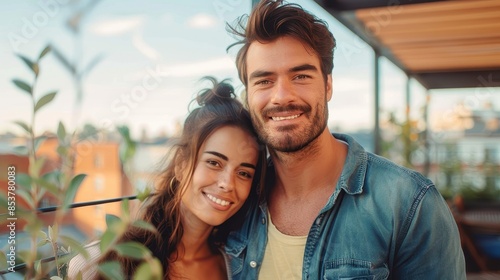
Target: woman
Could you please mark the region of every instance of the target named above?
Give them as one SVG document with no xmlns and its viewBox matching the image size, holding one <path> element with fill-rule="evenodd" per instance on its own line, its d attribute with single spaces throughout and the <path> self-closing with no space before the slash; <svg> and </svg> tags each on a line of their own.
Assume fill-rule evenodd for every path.
<svg viewBox="0 0 500 280">
<path fill-rule="evenodd" d="M 141 218 L 156 227 L 159 233 L 155 235 L 147 231 L 135 228 L 126 232 L 121 241 L 137 241 L 148 247 L 156 258 L 162 263 L 165 279 L 228 279 L 230 274 L 225 256 L 220 247 L 230 231 L 240 225 L 250 204 L 255 202 L 260 191 L 256 188 L 262 186 L 266 159 L 266 152 L 253 129 L 248 111 L 235 98 L 233 87 L 225 82 L 218 83 L 214 78 L 205 78 L 213 83 L 213 88 L 201 91 L 195 99 L 199 106 L 191 112 L 185 121 L 183 131 L 178 143 L 172 148 L 173 158 L 163 172 L 155 194 L 149 198 Z M 119 257 L 112 251 L 99 258 L 99 263 L 117 259 L 121 264 L 125 275 L 132 276 L 138 264 L 136 261 Z M 73 279 L 77 274 L 83 257 L 79 256 L 80 260 L 75 259 L 70 262 L 69 276 Z M 94 279 L 97 275 L 95 265 L 90 269 L 83 269 L 83 279 Z"/>
</svg>

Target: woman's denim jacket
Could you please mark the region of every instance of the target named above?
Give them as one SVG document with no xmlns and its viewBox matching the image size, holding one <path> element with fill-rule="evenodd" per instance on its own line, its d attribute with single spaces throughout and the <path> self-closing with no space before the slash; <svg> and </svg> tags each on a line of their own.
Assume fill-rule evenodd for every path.
<svg viewBox="0 0 500 280">
<path fill-rule="evenodd" d="M 457 227 L 453 217 L 446 203 L 432 182 L 418 173 L 399 166 L 383 158 L 367 152 L 350 136 L 333 133 L 334 137 L 347 143 L 349 148 L 345 164 L 335 190 L 311 226 L 305 247 L 303 262 L 302 279 L 465 279 L 465 263 Z M 257 279 L 263 258 L 267 241 L 267 204 L 264 201 L 250 211 L 243 226 L 239 231 L 231 233 L 226 245 L 226 251 L 230 258 L 233 279 Z"/>
</svg>

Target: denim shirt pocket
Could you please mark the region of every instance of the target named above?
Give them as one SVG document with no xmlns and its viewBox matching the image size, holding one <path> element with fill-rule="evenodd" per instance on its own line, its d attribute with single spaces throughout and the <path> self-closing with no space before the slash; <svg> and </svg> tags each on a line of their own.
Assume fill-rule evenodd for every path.
<svg viewBox="0 0 500 280">
<path fill-rule="evenodd" d="M 338 259 L 331 261 L 325 262 L 323 277 L 324 280 L 378 280 L 387 279 L 389 275 L 389 271 L 387 266 L 377 267 L 373 267 L 372 263 L 368 261 L 359 260 L 353 259 Z"/>
<path fill-rule="evenodd" d="M 231 232 L 228 237 L 226 242 L 225 249 L 227 255 L 228 255 L 232 273 L 234 276 L 242 272 L 243 266 L 244 258 L 247 245 L 247 239 L 237 232 Z"/>
</svg>

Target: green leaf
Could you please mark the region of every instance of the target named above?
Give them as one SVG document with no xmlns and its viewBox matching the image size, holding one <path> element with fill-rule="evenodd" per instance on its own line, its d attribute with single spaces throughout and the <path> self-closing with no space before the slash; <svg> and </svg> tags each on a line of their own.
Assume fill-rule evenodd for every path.
<svg viewBox="0 0 500 280">
<path fill-rule="evenodd" d="M 126 126 L 118 126 L 117 129 L 124 141 L 123 142 L 120 146 L 119 155 L 120 155 L 120 159 L 122 163 L 128 162 L 134 155 L 136 151 L 136 148 L 137 144 L 131 137 L 129 128 Z"/>
<path fill-rule="evenodd" d="M 104 276 L 108 279 L 113 280 L 120 280 L 125 279 L 125 278 L 122 271 L 121 266 L 118 261 L 114 261 L 110 262 L 107 262 L 103 263 L 98 266 L 98 271 Z"/>
<path fill-rule="evenodd" d="M 47 139 L 47 137 L 45 136 L 39 136 L 41 137 L 37 137 L 34 141 L 34 150 L 37 151 L 41 143 Z"/>
<path fill-rule="evenodd" d="M 6 270 L 7 268 L 7 258 L 3 250 L 1 251 L 0 252 L 0 270 Z"/>
<path fill-rule="evenodd" d="M 41 170 L 45 162 L 45 158 L 41 157 L 40 157 L 35 160 L 34 164 L 30 164 L 29 169 L 29 176 L 33 177 L 31 178 L 35 178 L 39 177 Z"/>
<path fill-rule="evenodd" d="M 38 60 L 41 60 L 49 51 L 50 53 L 51 48 L 50 46 L 46 46 L 40 54 Z"/>
<path fill-rule="evenodd" d="M 38 241 L 37 247 L 41 247 L 45 245 L 50 243 L 51 242 L 47 239 L 43 239 L 43 240 Z"/>
<path fill-rule="evenodd" d="M 57 223 L 52 226 L 48 226 L 48 230 L 49 240 L 51 240 L 51 242 L 57 242 L 57 241 L 59 234 L 59 227 Z"/>
<path fill-rule="evenodd" d="M 28 150 L 26 146 L 17 146 L 13 148 L 13 152 L 17 155 L 27 156 L 29 151 Z"/>
<path fill-rule="evenodd" d="M 56 59 L 60 61 L 67 70 L 71 72 L 70 73 L 74 75 L 77 72 L 76 69 L 69 61 L 56 47 L 52 46 L 51 49 L 53 54 L 56 58 Z"/>
<path fill-rule="evenodd" d="M 140 228 L 151 232 L 154 233 L 158 233 L 157 229 L 152 224 L 147 222 L 143 220 L 137 220 L 133 222 L 132 225 L 134 227 Z"/>
<path fill-rule="evenodd" d="M 48 237 L 47 233 L 42 230 L 41 229 L 38 233 L 38 238 L 43 239 L 48 239 Z"/>
<path fill-rule="evenodd" d="M 58 146 L 56 150 L 59 155 L 63 158 L 67 156 L 68 154 L 68 148 L 63 146 Z"/>
<path fill-rule="evenodd" d="M 32 180 L 30 176 L 28 174 L 22 173 L 18 173 L 15 179 L 17 185 L 25 189 L 25 190 L 29 190 L 31 187 Z"/>
<path fill-rule="evenodd" d="M 110 246 L 114 244 L 123 234 L 127 228 L 127 224 L 122 221 L 121 219 L 114 215 L 110 214 L 106 214 L 106 219 L 107 229 L 101 237 L 100 247 L 101 253 L 107 252 L 109 250 Z"/>
<path fill-rule="evenodd" d="M 37 102 L 35 106 L 34 111 L 35 113 L 44 106 L 52 101 L 57 93 L 57 91 L 55 91 L 50 93 L 49 93 L 40 98 Z"/>
<path fill-rule="evenodd" d="M 33 66 L 35 63 L 26 57 L 22 55 L 17 55 L 28 67 L 29 68 L 33 71 L 34 71 L 34 66 Z"/>
<path fill-rule="evenodd" d="M 7 194 L 7 193 L 0 192 L 0 205 L 8 205 Z M 3 225 L 6 220 L 7 216 L 6 218 L 5 212 L 0 215 L 0 224 L 2 224 Z"/>
<path fill-rule="evenodd" d="M 143 259 L 148 257 L 152 255 L 149 249 L 143 245 L 137 242 L 123 242 L 125 243 L 120 243 L 115 246 L 114 249 L 120 256 L 126 257 L 134 259 Z"/>
<path fill-rule="evenodd" d="M 86 75 L 102 60 L 104 56 L 101 54 L 97 56 L 86 66 L 84 71 L 83 72 L 84 75 Z"/>
<path fill-rule="evenodd" d="M 133 279 L 136 280 L 141 280 L 145 279 L 152 280 L 161 280 L 163 279 L 163 275 L 162 266 L 159 260 L 155 258 L 151 260 L 150 261 L 141 263 L 134 274 Z"/>
<path fill-rule="evenodd" d="M 30 193 L 25 189 L 17 189 L 16 191 L 18 196 L 22 198 L 26 203 L 28 205 L 29 209 L 36 209 L 36 206 Z"/>
<path fill-rule="evenodd" d="M 72 179 L 69 185 L 64 199 L 62 207 L 62 211 L 64 211 L 68 209 L 69 205 L 73 202 L 79 187 L 87 175 L 83 174 L 79 174 L 72 178 Z"/>
<path fill-rule="evenodd" d="M 66 137 L 66 130 L 63 123 L 61 122 L 59 122 L 57 132 L 57 136 L 60 142 L 64 142 Z"/>
<path fill-rule="evenodd" d="M 36 77 L 37 76 L 39 75 L 39 66 L 38 62 L 37 62 L 33 64 L 32 69 Z"/>
<path fill-rule="evenodd" d="M 12 79 L 13 83 L 19 88 L 23 90 L 31 95 L 32 95 L 32 87 L 30 85 L 23 81 L 16 79 Z"/>
<path fill-rule="evenodd" d="M 112 230 L 108 228 L 101 237 L 100 245 L 99 243 L 101 253 L 107 252 L 109 249 L 111 245 L 117 239 L 117 235 Z"/>
<path fill-rule="evenodd" d="M 76 240 L 71 237 L 65 236 L 61 236 L 60 238 L 64 244 L 70 246 L 76 253 L 82 255 L 85 259 L 89 260 L 90 256 L 88 252 L 85 248 L 80 242 Z"/>
<path fill-rule="evenodd" d="M 25 130 L 26 132 L 31 133 L 31 128 L 25 123 L 21 121 L 15 121 L 14 123 L 16 124 Z"/>
<path fill-rule="evenodd" d="M 35 263 L 35 270 L 37 273 L 37 274 L 41 272 L 41 260 L 36 260 Z"/>
<path fill-rule="evenodd" d="M 48 238 L 49 240 L 53 240 L 53 231 L 51 226 L 48 226 Z"/>
<path fill-rule="evenodd" d="M 146 186 L 143 190 L 140 190 L 137 194 L 137 198 L 142 202 L 151 195 L 151 188 L 150 186 Z"/>
<path fill-rule="evenodd" d="M 39 179 L 35 179 L 35 182 L 41 186 L 46 190 L 52 194 L 57 197 L 59 194 L 60 196 L 60 191 L 58 187 L 59 182 L 58 181 L 59 175 L 60 177 L 60 170 L 56 170 L 45 174 Z"/>
<path fill-rule="evenodd" d="M 106 219 L 106 224 L 108 228 L 113 228 L 117 225 L 122 222 L 120 218 L 112 214 L 106 214 L 105 221 Z"/>
<path fill-rule="evenodd" d="M 130 216 L 129 205 L 129 201 L 128 199 L 124 199 L 121 204 L 122 216 L 122 220 L 129 222 Z"/>
</svg>

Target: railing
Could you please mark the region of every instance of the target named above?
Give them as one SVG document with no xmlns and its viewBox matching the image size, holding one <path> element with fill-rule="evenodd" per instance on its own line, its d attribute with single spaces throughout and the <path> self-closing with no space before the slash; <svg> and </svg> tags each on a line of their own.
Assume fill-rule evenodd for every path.
<svg viewBox="0 0 500 280">
<path fill-rule="evenodd" d="M 133 200 L 137 199 L 137 194 L 132 196 L 127 196 L 115 198 L 85 202 L 76 203 L 69 205 L 70 209 L 83 207 L 90 206 L 105 204 L 122 201 L 127 199 L 129 200 Z M 4 275 L 10 273 L 17 272 L 26 268 L 25 262 L 20 264 L 16 264 L 13 268 L 13 272 L 7 269 L 0 271 L 0 276 L 4 279 Z M 51 206 L 47 207 L 37 208 L 37 213 L 43 213 L 54 212 L 58 210 L 61 206 Z M 41 259 L 41 263 L 45 263 L 50 262 L 55 260 L 56 256 L 52 256 Z M 56 257 L 62 257 L 68 254 L 61 254 Z M 3 214 L 0 214 L 0 216 L 7 215 L 7 213 Z"/>
</svg>

